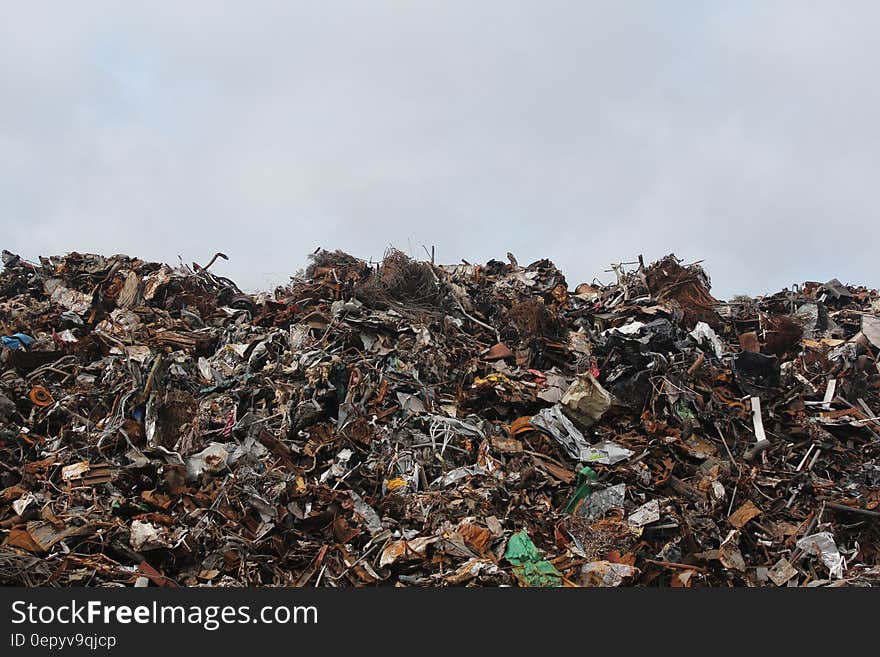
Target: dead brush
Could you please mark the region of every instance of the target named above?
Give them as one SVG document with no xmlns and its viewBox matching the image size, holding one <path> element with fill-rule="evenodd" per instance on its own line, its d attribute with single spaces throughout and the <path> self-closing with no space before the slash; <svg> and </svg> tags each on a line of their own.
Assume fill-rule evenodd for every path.
<svg viewBox="0 0 880 657">
<path fill-rule="evenodd" d="M 394 302 L 405 303 L 409 305 L 434 307 L 442 305 L 443 291 L 430 265 L 416 261 L 397 249 L 389 249 L 385 254 L 377 270 L 365 281 L 356 287 L 355 294 L 364 303 L 390 303 Z"/>
<path fill-rule="evenodd" d="M 540 300 L 532 299 L 513 305 L 506 313 L 505 320 L 507 331 L 513 331 L 517 339 L 528 339 L 538 337 L 543 337 L 555 339 L 559 336 L 563 327 L 558 316 Z"/>
<path fill-rule="evenodd" d="M 306 279 L 313 280 L 329 276 L 338 282 L 358 280 L 367 275 L 369 269 L 367 263 L 362 260 L 340 250 L 333 251 L 333 252 L 322 249 L 309 256 L 310 263 L 305 272 Z"/>
</svg>

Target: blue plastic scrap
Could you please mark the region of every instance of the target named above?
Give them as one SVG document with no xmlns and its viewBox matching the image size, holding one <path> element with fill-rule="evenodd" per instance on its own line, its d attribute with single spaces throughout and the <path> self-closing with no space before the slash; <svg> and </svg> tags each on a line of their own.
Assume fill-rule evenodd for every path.
<svg viewBox="0 0 880 657">
<path fill-rule="evenodd" d="M 22 333 L 16 333 L 11 336 L 2 336 L 2 342 L 4 347 L 10 349 L 24 349 L 34 343 L 34 338 Z"/>
</svg>

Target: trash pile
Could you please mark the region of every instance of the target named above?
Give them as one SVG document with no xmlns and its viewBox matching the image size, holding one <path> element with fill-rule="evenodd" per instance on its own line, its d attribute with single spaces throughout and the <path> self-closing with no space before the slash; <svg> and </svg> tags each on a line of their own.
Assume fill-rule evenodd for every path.
<svg viewBox="0 0 880 657">
<path fill-rule="evenodd" d="M 669 256 L 657 262 L 615 264 L 613 284 L 587 283 L 570 290 L 562 273 L 547 259 L 521 267 L 515 259 L 440 267 L 390 250 L 378 264 L 320 249 L 305 271 L 271 293 L 245 294 L 230 280 L 210 271 L 216 261 L 174 267 L 127 257 L 72 253 L 31 263 L 4 250 L 0 289 L 0 584 L 35 586 L 767 586 L 872 585 L 880 581 L 880 374 L 880 294 L 838 282 L 806 283 L 767 297 L 716 300 L 704 269 Z"/>
</svg>

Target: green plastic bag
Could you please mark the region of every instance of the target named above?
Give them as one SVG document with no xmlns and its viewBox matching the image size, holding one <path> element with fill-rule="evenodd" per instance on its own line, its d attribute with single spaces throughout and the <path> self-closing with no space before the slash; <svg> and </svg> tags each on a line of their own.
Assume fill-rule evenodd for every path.
<svg viewBox="0 0 880 657">
<path fill-rule="evenodd" d="M 526 531 L 521 531 L 510 537 L 506 549 L 504 558 L 514 566 L 514 572 L 521 583 L 528 586 L 541 587 L 560 586 L 562 576 L 552 563 L 544 559 L 542 554 L 532 541 Z"/>
<path fill-rule="evenodd" d="M 598 476 L 596 472 L 586 465 L 578 473 L 576 482 L 578 487 L 564 509 L 564 513 L 573 513 L 579 501 L 590 495 L 592 491 L 593 483 L 598 480 Z"/>
</svg>

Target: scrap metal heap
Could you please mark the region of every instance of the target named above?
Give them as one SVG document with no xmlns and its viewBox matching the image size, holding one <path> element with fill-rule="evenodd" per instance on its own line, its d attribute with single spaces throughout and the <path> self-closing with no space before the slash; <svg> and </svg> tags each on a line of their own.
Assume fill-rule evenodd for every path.
<svg viewBox="0 0 880 657">
<path fill-rule="evenodd" d="M 122 256 L 71 254 L 31 263 L 5 251 L 0 286 L 0 583 L 34 586 L 354 586 L 545 585 L 760 586 L 868 585 L 880 581 L 880 374 L 880 297 L 876 291 L 832 281 L 802 285 L 771 296 L 716 301 L 704 270 L 669 256 L 649 266 L 615 265 L 616 282 L 583 284 L 571 292 L 561 272 L 547 259 L 520 267 L 514 259 L 439 267 L 392 250 L 376 265 L 343 253 L 318 251 L 307 270 L 270 294 L 245 295 L 234 283 L 196 264 L 173 267 Z"/>
</svg>

